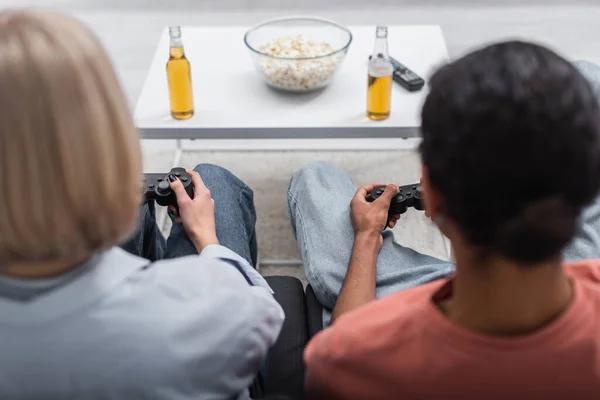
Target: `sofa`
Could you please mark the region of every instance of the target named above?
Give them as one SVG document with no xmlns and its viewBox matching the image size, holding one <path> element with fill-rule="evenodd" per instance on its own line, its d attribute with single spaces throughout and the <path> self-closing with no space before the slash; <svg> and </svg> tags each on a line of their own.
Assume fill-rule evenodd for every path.
<svg viewBox="0 0 600 400">
<path fill-rule="evenodd" d="M 322 308 L 309 284 L 305 291 L 301 282 L 297 278 L 286 276 L 270 276 L 265 278 L 274 292 L 274 296 L 284 310 L 286 318 L 277 341 L 271 349 L 260 375 L 261 382 L 254 382 L 261 387 L 259 398 L 280 399 L 285 398 L 294 400 L 305 398 L 304 385 L 305 368 L 303 358 L 303 351 L 310 338 L 323 328 L 322 321 Z"/>
</svg>

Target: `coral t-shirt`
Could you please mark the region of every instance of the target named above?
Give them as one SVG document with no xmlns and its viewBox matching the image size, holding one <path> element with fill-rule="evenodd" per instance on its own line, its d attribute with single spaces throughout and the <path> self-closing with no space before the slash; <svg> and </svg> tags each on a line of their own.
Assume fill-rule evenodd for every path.
<svg viewBox="0 0 600 400">
<path fill-rule="evenodd" d="M 573 281 L 574 295 L 571 303 L 565 311 L 549 325 L 531 334 L 518 337 L 492 337 L 469 331 L 450 322 L 438 309 L 431 298 L 451 289 L 452 279 L 439 281 L 396 293 L 371 303 L 342 317 L 331 327 L 319 333 L 309 344 L 305 352 L 307 367 L 307 385 L 314 398 L 368 400 L 395 399 L 600 399 L 600 260 L 589 260 L 580 263 L 565 265 L 565 271 Z"/>
</svg>

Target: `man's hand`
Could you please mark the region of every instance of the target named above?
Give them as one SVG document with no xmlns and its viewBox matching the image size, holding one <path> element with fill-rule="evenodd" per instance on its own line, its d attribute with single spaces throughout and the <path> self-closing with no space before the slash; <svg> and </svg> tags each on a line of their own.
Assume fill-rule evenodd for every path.
<svg viewBox="0 0 600 400">
<path fill-rule="evenodd" d="M 169 175 L 170 186 L 176 195 L 179 211 L 178 220 L 179 217 L 188 236 L 195 246 L 199 253 L 207 246 L 211 244 L 219 244 L 216 234 L 215 220 L 214 215 L 214 202 L 208 189 L 197 172 L 185 169 L 192 178 L 192 183 L 194 187 L 194 199 L 190 198 L 183 185 L 174 175 Z"/>
<path fill-rule="evenodd" d="M 372 190 L 377 186 L 382 186 L 386 184 L 371 184 L 359 188 L 350 203 L 352 224 L 355 232 L 355 236 L 376 234 L 379 235 L 386 227 L 391 199 L 398 193 L 398 185 L 394 184 L 389 184 L 382 195 L 373 202 L 368 202 L 367 198 Z M 401 215 L 394 215 L 387 226 L 393 228 Z"/>
<path fill-rule="evenodd" d="M 349 265 L 341 290 L 332 313 L 332 323 L 342 315 L 372 301 L 376 296 L 376 268 L 377 258 L 383 242 L 381 232 L 385 229 L 388 217 L 388 213 L 391 200 L 398 192 L 398 186 L 394 184 L 387 185 L 383 194 L 373 202 L 368 202 L 367 198 L 375 186 L 382 186 L 386 184 L 372 184 L 360 187 L 351 202 L 351 218 L 355 233 L 355 238 Z M 400 215 L 394 215 L 387 226 L 393 227 L 399 219 Z"/>
</svg>

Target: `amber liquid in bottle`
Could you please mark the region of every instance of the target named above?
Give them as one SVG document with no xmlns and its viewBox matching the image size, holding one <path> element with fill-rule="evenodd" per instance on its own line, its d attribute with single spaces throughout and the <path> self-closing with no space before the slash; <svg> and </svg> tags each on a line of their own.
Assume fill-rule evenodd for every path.
<svg viewBox="0 0 600 400">
<path fill-rule="evenodd" d="M 378 26 L 374 53 L 370 58 L 369 63 L 368 79 L 367 98 L 367 118 L 374 120 L 384 120 L 389 117 L 391 108 L 391 99 L 393 66 L 389 58 L 387 47 L 387 27 L 382 27 Z"/>
<path fill-rule="evenodd" d="M 170 41 L 170 55 L 166 67 L 168 82 L 170 100 L 171 112 L 172 117 L 179 120 L 183 120 L 191 118 L 194 114 L 193 97 L 191 75 L 191 69 L 189 61 L 185 56 L 183 45 L 181 39 L 181 32 L 179 27 L 169 27 Z"/>
<path fill-rule="evenodd" d="M 367 116 L 373 120 L 383 120 L 388 118 L 390 114 L 391 102 L 391 98 L 392 76 L 377 77 L 369 74 Z"/>
</svg>

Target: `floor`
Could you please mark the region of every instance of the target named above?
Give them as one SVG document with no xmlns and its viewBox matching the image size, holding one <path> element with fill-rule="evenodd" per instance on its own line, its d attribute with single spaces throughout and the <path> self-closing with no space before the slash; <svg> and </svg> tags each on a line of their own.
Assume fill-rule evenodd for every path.
<svg viewBox="0 0 600 400">
<path fill-rule="evenodd" d="M 596 0 L 536 0 L 520 6 L 518 0 L 337 0 L 296 2 L 276 0 L 132 0 L 0 0 L 0 8 L 31 5 L 57 8 L 72 13 L 89 25 L 99 36 L 111 54 L 132 106 L 138 97 L 161 30 L 166 25 L 209 25 L 220 24 L 249 26 L 271 17 L 294 14 L 311 14 L 333 19 L 344 24 L 438 24 L 442 26 L 451 56 L 455 57 L 473 48 L 492 41 L 510 38 L 533 40 L 547 45 L 571 59 L 586 59 L 600 64 L 600 2 Z M 313 152 L 307 151 L 285 152 L 217 152 L 196 151 L 186 153 L 181 164 L 188 167 L 201 162 L 217 163 L 231 169 L 254 188 L 258 218 L 259 252 L 263 263 L 261 270 L 264 274 L 282 273 L 302 276 L 301 268 L 296 264 L 299 257 L 288 221 L 285 195 L 289 178 L 293 171 L 312 160 L 323 159 L 347 169 L 357 184 L 371 181 L 394 180 L 401 184 L 418 181 L 419 159 L 412 151 L 358 152 Z M 423 216 L 416 212 L 408 212 L 395 231 L 397 240 L 427 253 L 446 258 L 446 250 L 439 234 Z M 143 143 L 145 171 L 168 171 L 174 152 L 174 143 L 170 141 L 147 141 Z"/>
</svg>

